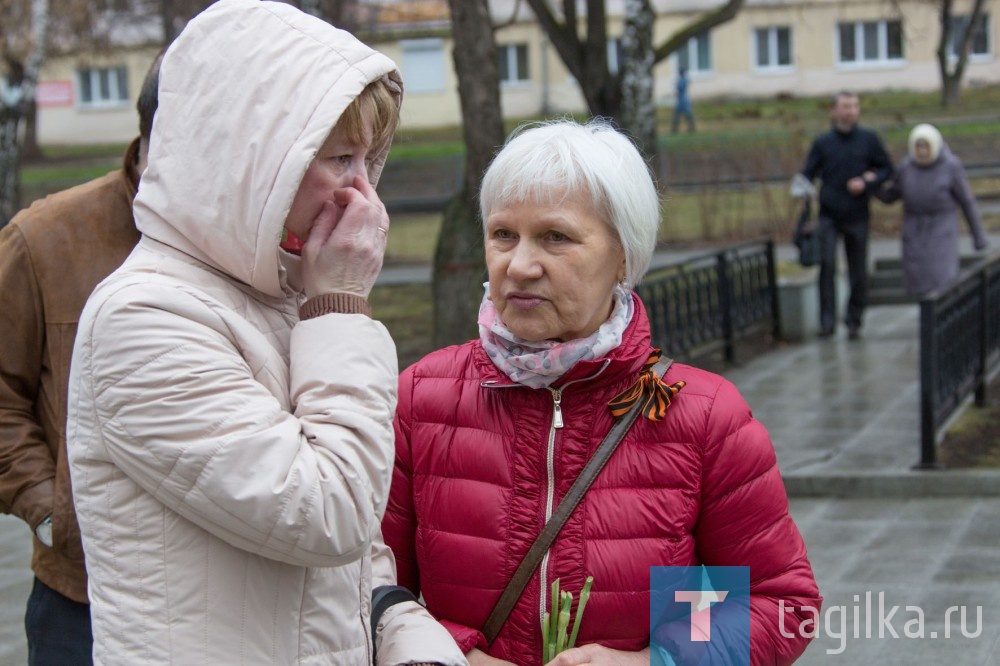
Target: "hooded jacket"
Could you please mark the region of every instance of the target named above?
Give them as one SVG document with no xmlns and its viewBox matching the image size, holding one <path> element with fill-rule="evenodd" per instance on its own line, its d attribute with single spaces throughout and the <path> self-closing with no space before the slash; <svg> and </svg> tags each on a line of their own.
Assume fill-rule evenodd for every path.
<svg viewBox="0 0 1000 666">
<path fill-rule="evenodd" d="M 577 598 L 588 574 L 595 579 L 576 644 L 597 642 L 615 650 L 640 651 L 650 644 L 650 567 L 676 565 L 750 566 L 751 583 L 751 664 L 789 664 L 804 650 L 810 639 L 788 629 L 783 637 L 779 620 L 792 629 L 819 611 L 821 601 L 800 534 L 792 520 L 772 444 L 735 387 L 717 375 L 675 362 L 664 381 L 686 381 L 660 423 L 638 418 L 569 519 L 528 584 L 492 646 L 487 646 L 480 628 L 553 509 L 568 490 L 614 422 L 607 402 L 634 383 L 651 350 L 649 323 L 640 299 L 634 297 L 636 312 L 619 346 L 604 358 L 580 361 L 556 383 L 563 426 L 555 426 L 555 392 L 513 384 L 490 360 L 478 340 L 434 352 L 401 374 L 396 424 L 397 461 L 382 533 L 398 559 L 399 582 L 424 595 L 428 609 L 451 631 L 463 652 L 476 647 L 516 664 L 537 664 L 541 657 L 541 614 L 551 607 L 550 588 L 555 579 Z M 710 663 L 730 663 L 717 653 Z"/>
<path fill-rule="evenodd" d="M 141 242 L 121 267 L 95 290 L 81 317 L 72 365 L 68 433 L 72 480 L 89 572 L 96 662 L 114 664 L 369 664 L 372 657 L 369 623 L 372 584 L 394 583 L 393 561 L 381 541 L 379 524 L 388 494 L 397 373 L 395 347 L 384 326 L 362 314 L 330 314 L 300 321 L 300 259 L 278 249 L 283 224 L 304 172 L 346 107 L 367 84 L 384 76 L 399 83 L 393 62 L 349 35 L 284 3 L 222 0 L 192 20 L 166 52 L 160 69 L 159 104 L 150 142 L 149 162 L 134 205 Z M 413 602 L 392 608 L 378 637 L 380 665 L 417 661 L 464 662 L 449 636 Z M 385 154 L 371 164 L 370 180 L 376 182 Z"/>
<path fill-rule="evenodd" d="M 87 603 L 87 581 L 82 547 L 73 502 L 66 451 L 67 384 L 78 319 L 91 290 L 121 264 L 140 239 L 131 215 L 138 177 L 135 167 L 140 143 L 137 137 L 125 153 L 122 168 L 92 181 L 46 197 L 20 212 L 0 233 L 0 286 L 4 304 L 0 327 L 0 510 L 22 518 L 33 529 L 47 516 L 52 516 L 52 547 L 34 538 L 31 567 L 39 581 L 75 602 Z"/>
</svg>

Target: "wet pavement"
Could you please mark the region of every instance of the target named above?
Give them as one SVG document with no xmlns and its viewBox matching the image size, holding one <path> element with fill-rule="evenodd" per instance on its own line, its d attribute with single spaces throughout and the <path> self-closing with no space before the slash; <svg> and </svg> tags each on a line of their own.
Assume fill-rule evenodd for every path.
<svg viewBox="0 0 1000 666">
<path fill-rule="evenodd" d="M 860 340 L 849 340 L 842 325 L 834 337 L 790 344 L 723 372 L 739 389 L 771 436 L 789 495 L 791 509 L 805 540 L 824 601 L 816 638 L 797 664 L 877 664 L 881 666 L 948 663 L 957 666 L 1000 666 L 1000 470 L 914 469 L 920 459 L 919 311 L 918 305 L 880 305 L 867 310 Z M 871 257 L 899 255 L 898 241 L 874 241 Z M 779 248 L 786 258 L 794 255 L 789 247 Z M 1000 247 L 1000 237 L 992 236 L 992 248 Z"/>
<path fill-rule="evenodd" d="M 27 599 L 31 591 L 32 577 L 30 569 L 31 547 L 31 536 L 28 527 L 18 519 L 8 515 L 0 515 L 0 666 L 19 666 L 27 664 L 27 651 L 24 626 L 24 617 Z"/>
<path fill-rule="evenodd" d="M 787 344 L 723 372 L 739 389 L 771 435 L 789 494 L 791 509 L 806 542 L 825 604 L 816 624 L 817 637 L 797 664 L 877 664 L 881 666 L 948 663 L 957 666 L 1000 666 L 1000 471 L 914 470 L 920 453 L 918 306 L 888 305 L 869 308 L 860 340 L 849 341 L 842 326 L 835 337 Z M 29 530 L 15 518 L 0 515 L 0 666 L 26 664 L 23 624 L 24 604 L 31 589 Z M 427 279 L 426 267 L 386 267 L 383 281 Z M 898 242 L 873 242 L 872 257 L 898 255 Z M 779 247 L 780 257 L 793 256 L 791 247 Z M 1000 248 L 1000 237 L 993 236 L 993 248 Z"/>
<path fill-rule="evenodd" d="M 851 342 L 841 330 L 835 338 L 795 344 L 757 358 L 724 374 L 739 388 L 771 436 L 790 497 L 791 510 L 804 537 L 824 601 L 818 635 L 797 664 L 877 664 L 881 666 L 949 663 L 958 666 L 1000 666 L 1000 470 L 913 469 L 920 457 L 918 309 L 916 305 L 872 307 L 867 313 L 861 339 Z"/>
<path fill-rule="evenodd" d="M 1000 497 L 790 498 L 791 510 L 805 540 L 824 603 L 816 628 L 805 628 L 817 635 L 797 664 L 807 666 L 834 664 L 893 666 L 948 664 L 955 666 L 1000 666 L 1000 502 Z"/>
</svg>

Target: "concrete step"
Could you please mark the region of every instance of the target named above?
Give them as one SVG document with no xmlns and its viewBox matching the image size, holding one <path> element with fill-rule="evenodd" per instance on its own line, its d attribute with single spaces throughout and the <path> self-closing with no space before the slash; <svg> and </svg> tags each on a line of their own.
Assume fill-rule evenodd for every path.
<svg viewBox="0 0 1000 666">
<path fill-rule="evenodd" d="M 869 279 L 868 281 L 870 289 L 885 288 L 901 288 L 903 283 L 903 276 L 902 271 L 891 271 L 883 270 L 869 273 Z"/>
<path fill-rule="evenodd" d="M 880 257 L 875 260 L 873 268 L 869 273 L 869 304 L 874 305 L 882 304 L 886 305 L 905 304 L 917 302 L 918 299 L 906 294 L 903 289 L 903 274 L 900 257 Z M 981 256 L 961 256 L 959 265 L 964 269 L 982 260 Z"/>
<path fill-rule="evenodd" d="M 889 287 L 870 288 L 868 294 L 868 303 L 870 306 L 879 305 L 897 305 L 914 303 L 918 300 L 905 292 L 901 286 L 893 288 Z"/>
<path fill-rule="evenodd" d="M 873 266 L 872 272 L 891 271 L 902 271 L 902 261 L 901 257 L 895 256 L 891 257 L 880 257 L 875 259 Z M 965 268 L 983 260 L 983 256 L 974 255 L 960 256 L 960 267 Z"/>
<path fill-rule="evenodd" d="M 873 272 L 876 272 L 884 270 L 893 271 L 902 271 L 901 258 L 897 256 L 894 257 L 880 257 L 875 260 L 873 267 Z"/>
</svg>

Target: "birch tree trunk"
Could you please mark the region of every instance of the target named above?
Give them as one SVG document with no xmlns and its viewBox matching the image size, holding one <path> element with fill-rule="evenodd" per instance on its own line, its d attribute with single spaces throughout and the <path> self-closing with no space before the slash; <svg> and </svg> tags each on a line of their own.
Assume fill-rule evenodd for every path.
<svg viewBox="0 0 1000 666">
<path fill-rule="evenodd" d="M 20 208 L 20 130 L 29 110 L 34 106 L 38 77 L 45 56 L 49 17 L 49 0 L 32 0 L 31 33 L 32 45 L 19 81 L 0 84 L 0 228 L 6 225 Z"/>
<path fill-rule="evenodd" d="M 631 123 L 640 120 L 645 75 L 647 55 L 641 41 L 647 39 L 653 45 L 652 34 L 653 13 L 650 0 L 625 0 L 626 22 L 631 19 L 634 32 L 628 39 L 634 39 L 635 53 L 640 59 L 640 63 L 631 63 L 629 54 L 624 53 L 617 77 L 610 74 L 608 65 L 605 2 L 601 0 L 587 0 L 583 5 L 587 12 L 584 22 L 577 16 L 578 0 L 526 0 L 571 75 L 577 80 L 591 115 L 607 116 L 631 131 L 637 140 L 646 130 Z M 652 67 L 686 44 L 688 40 L 731 20 L 740 12 L 746 0 L 726 0 L 725 4 L 702 12 L 678 29 L 663 42 L 653 47 L 652 62 L 648 67 L 650 104 L 652 104 Z M 646 138 L 639 149 L 651 160 L 656 154 L 656 143 Z M 624 97 L 629 94 L 634 96 L 627 111 Z M 626 91 L 626 77 L 630 71 L 633 77 L 627 85 L 634 89 Z M 643 25 L 648 20 L 650 25 L 648 36 Z M 585 30 L 582 38 L 580 34 L 581 23 Z"/>
<path fill-rule="evenodd" d="M 981 28 L 984 18 L 983 8 L 986 0 L 975 0 L 971 15 L 957 48 L 957 57 L 953 56 L 951 50 L 952 38 L 953 0 L 941 0 L 939 16 L 941 28 L 937 52 L 937 60 L 942 83 L 941 94 L 941 103 L 943 107 L 959 105 L 962 81 L 974 38 Z"/>
<path fill-rule="evenodd" d="M 649 0 L 625 0 L 625 24 L 622 39 L 623 61 L 621 71 L 622 104 L 621 115 L 621 127 L 628 132 L 651 165 L 655 166 L 654 160 L 657 152 L 656 139 L 656 112 L 653 95 L 653 69 L 654 61 L 653 38 L 653 23 L 654 15 Z"/>
</svg>

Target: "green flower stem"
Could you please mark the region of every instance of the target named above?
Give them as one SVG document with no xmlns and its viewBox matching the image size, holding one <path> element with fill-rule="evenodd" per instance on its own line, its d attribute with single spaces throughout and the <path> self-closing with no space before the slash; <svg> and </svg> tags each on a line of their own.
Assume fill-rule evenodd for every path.
<svg viewBox="0 0 1000 666">
<path fill-rule="evenodd" d="M 575 646 L 584 611 L 589 597 L 593 580 L 593 576 L 588 576 L 581 592 L 573 627 L 567 646 L 567 648 L 571 648 Z"/>
</svg>

